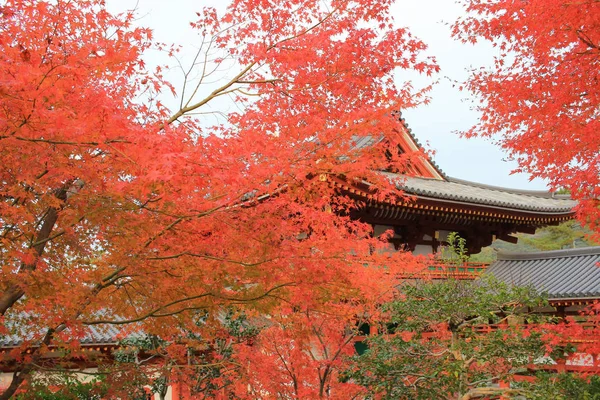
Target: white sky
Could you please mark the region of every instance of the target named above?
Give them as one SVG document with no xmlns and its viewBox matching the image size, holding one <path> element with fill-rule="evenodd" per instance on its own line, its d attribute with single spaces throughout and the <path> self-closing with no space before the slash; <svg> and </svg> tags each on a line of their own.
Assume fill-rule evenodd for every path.
<svg viewBox="0 0 600 400">
<path fill-rule="evenodd" d="M 464 11 L 452 0 L 398 0 L 394 8 L 394 16 L 399 25 L 409 27 L 412 33 L 429 45 L 429 54 L 435 56 L 441 68 L 437 84 L 430 95 L 433 101 L 428 105 L 404 112 L 404 117 L 421 143 L 426 147 L 435 151 L 434 160 L 446 174 L 458 178 L 500 186 L 528 189 L 545 189 L 544 181 L 529 182 L 527 174 L 509 175 L 516 164 L 505 161 L 506 155 L 495 145 L 489 141 L 480 139 L 462 139 L 456 132 L 470 127 L 478 118 L 477 113 L 471 110 L 472 100 L 469 93 L 458 91 L 451 81 L 466 79 L 466 68 L 490 64 L 494 53 L 492 47 L 486 43 L 475 45 L 464 45 L 451 39 L 449 25 Z M 109 10 L 117 12 L 137 7 L 140 25 L 152 28 L 157 41 L 180 44 L 193 52 L 196 35 L 189 27 L 189 22 L 196 17 L 195 12 L 206 6 L 222 7 L 226 0 L 138 0 L 107 0 Z M 416 85 L 424 85 L 428 81 L 424 78 L 410 75 Z"/>
</svg>

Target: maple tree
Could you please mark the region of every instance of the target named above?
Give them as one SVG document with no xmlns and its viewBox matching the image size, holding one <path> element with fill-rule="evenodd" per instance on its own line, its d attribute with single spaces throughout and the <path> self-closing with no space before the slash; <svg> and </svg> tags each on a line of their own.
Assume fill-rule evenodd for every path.
<svg viewBox="0 0 600 400">
<path fill-rule="evenodd" d="M 109 14 L 101 0 L 65 1 L 8 0 L 0 7 L 0 166 L 0 336 L 24 340 L 7 355 L 15 373 L 0 399 L 7 399 L 32 382 L 35 371 L 62 366 L 55 355 L 84 358 L 80 342 L 90 327 L 118 326 L 124 336 L 137 331 L 160 336 L 171 363 L 182 359 L 187 347 L 179 341 L 183 332 L 195 332 L 206 338 L 215 337 L 222 328 L 220 310 L 235 304 L 252 316 L 272 314 L 283 321 L 302 311 L 314 314 L 345 304 L 344 317 L 349 324 L 366 308 L 391 297 L 394 268 L 409 268 L 416 263 L 403 255 L 379 254 L 380 239 L 372 238 L 370 227 L 347 217 L 352 202 L 320 179 L 329 175 L 372 182 L 381 198 L 398 195 L 392 183 L 375 171 L 390 168 L 401 172 L 416 154 L 397 154 L 403 128 L 391 112 L 425 102 L 425 92 L 394 83 L 393 73 L 398 67 L 430 74 L 438 69 L 433 59 L 423 56 L 424 44 L 393 24 L 389 1 L 233 1 L 224 13 L 203 8 L 190 28 L 199 34 L 198 55 L 186 77 L 179 108 L 171 111 L 160 102 L 161 96 L 177 89 L 163 78 L 162 68 L 148 69 L 141 56 L 150 48 L 174 54 L 177 48 L 154 43 L 150 29 L 134 27 L 135 13 Z M 238 108 L 218 113 L 222 119 L 212 126 L 205 116 L 217 99 L 232 97 Z M 203 89 L 211 70 L 229 62 L 230 75 L 208 90 Z M 385 133 L 386 140 L 365 150 L 353 147 L 360 136 Z M 197 312 L 207 313 L 202 325 L 197 325 Z"/>
<path fill-rule="evenodd" d="M 277 398 L 321 398 L 352 399 L 364 394 L 364 390 L 357 385 L 340 379 L 340 372 L 344 369 L 348 359 L 354 352 L 353 340 L 357 333 L 357 327 L 348 324 L 349 318 L 339 309 L 330 309 L 326 316 L 306 310 L 300 313 L 295 313 L 283 323 L 266 328 L 252 345 L 238 348 L 235 356 L 238 363 L 242 366 L 237 372 L 236 385 L 230 389 L 239 398 L 243 398 L 246 392 L 250 398 L 262 399 Z"/>
<path fill-rule="evenodd" d="M 597 241 L 600 229 L 600 138 L 598 122 L 600 93 L 598 89 L 600 52 L 600 5 L 599 1 L 533 0 L 518 2 L 499 0 L 485 1 L 465 0 L 463 4 L 468 14 L 454 23 L 453 34 L 464 42 L 490 41 L 498 51 L 492 67 L 473 70 L 465 87 L 477 95 L 481 101 L 478 108 L 482 114 L 481 121 L 464 134 L 468 136 L 494 137 L 518 162 L 519 170 L 548 180 L 554 188 L 569 192 L 578 202 L 577 210 L 580 221 L 596 232 L 591 240 Z M 583 384 L 587 380 L 568 376 L 540 379 L 535 385 L 527 387 L 532 398 L 590 396 Z M 597 338 L 597 328 L 586 331 L 576 323 L 569 321 L 556 327 L 556 332 L 566 338 Z M 594 339 L 579 347 L 579 351 L 597 355 L 598 346 Z M 597 306 L 593 305 L 585 312 L 590 321 L 597 321 Z M 544 390 L 544 382 L 554 385 L 558 390 Z M 579 390 L 573 387 L 581 383 Z"/>
<path fill-rule="evenodd" d="M 503 148 L 518 161 L 519 170 L 548 180 L 554 188 L 568 188 L 574 198 L 579 199 L 579 214 L 582 221 L 598 231 L 600 219 L 598 200 L 600 196 L 600 131 L 598 123 L 600 95 L 598 88 L 600 55 L 600 3 L 594 0 L 575 1 L 557 0 L 531 0 L 520 2 L 500 0 L 489 1 L 467 0 L 462 2 L 469 13 L 454 24 L 454 35 L 466 42 L 485 40 L 492 42 L 499 52 L 492 67 L 473 70 L 466 87 L 481 98 L 480 110 L 482 114 L 481 121 L 465 134 L 497 138 Z"/>
</svg>

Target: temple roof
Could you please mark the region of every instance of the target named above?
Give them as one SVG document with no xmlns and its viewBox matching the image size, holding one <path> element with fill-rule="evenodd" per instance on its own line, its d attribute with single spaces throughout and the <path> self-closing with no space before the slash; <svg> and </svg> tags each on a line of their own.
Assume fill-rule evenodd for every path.
<svg viewBox="0 0 600 400">
<path fill-rule="evenodd" d="M 433 200 L 439 202 L 460 203 L 490 209 L 497 209 L 506 211 L 549 216 L 572 215 L 577 202 L 573 200 L 567 195 L 559 195 L 546 191 L 537 191 L 513 189 L 472 182 L 450 177 L 444 173 L 438 165 L 429 157 L 423 154 L 423 159 L 416 161 L 415 169 L 410 176 L 388 172 L 381 172 L 390 178 L 398 180 L 397 187 L 407 193 L 426 200 Z M 400 113 L 401 128 L 404 140 L 400 145 L 400 150 L 404 152 L 419 151 L 423 148 Z M 379 135 L 353 136 L 353 150 L 359 150 L 371 147 L 386 139 L 384 134 Z"/>
<path fill-rule="evenodd" d="M 144 336 L 143 334 L 135 331 L 127 332 L 126 336 L 124 329 L 119 325 L 112 325 L 105 324 L 101 325 L 94 325 L 85 327 L 85 334 L 82 339 L 78 339 L 82 345 L 92 345 L 115 344 L 125 336 L 129 338 L 140 338 Z M 9 335 L 0 335 L 0 348 L 12 347 L 16 347 L 20 345 L 25 341 L 33 341 L 32 345 L 36 345 L 38 340 L 43 336 L 44 331 L 37 329 L 32 329 L 32 327 L 21 326 Z"/>
<path fill-rule="evenodd" d="M 572 212 L 577 203 L 567 196 L 559 195 L 544 191 L 530 191 L 504 188 L 466 181 L 448 177 L 447 180 L 432 179 L 416 177 L 411 177 L 385 172 L 389 178 L 398 180 L 397 187 L 407 193 L 433 199 L 440 199 L 463 203 L 468 203 L 522 211 L 530 211 L 538 213 L 559 214 L 563 213 L 567 214 Z"/>
<path fill-rule="evenodd" d="M 509 284 L 520 286 L 532 285 L 536 290 L 546 293 L 550 300 L 569 299 L 588 299 L 593 298 L 600 299 L 600 247 L 587 247 L 585 248 L 529 253 L 498 253 L 498 260 L 488 267 L 486 273 L 494 276 L 498 279 Z"/>
</svg>

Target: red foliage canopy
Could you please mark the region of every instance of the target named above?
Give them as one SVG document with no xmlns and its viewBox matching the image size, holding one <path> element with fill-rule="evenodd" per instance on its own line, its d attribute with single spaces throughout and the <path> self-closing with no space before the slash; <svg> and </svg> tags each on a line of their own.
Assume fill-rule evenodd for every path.
<svg viewBox="0 0 600 400">
<path fill-rule="evenodd" d="M 394 262 L 372 250 L 381 244 L 370 236 L 370 228 L 347 217 L 351 202 L 317 179 L 322 173 L 369 181 L 380 187 L 380 196 L 395 196 L 392 185 L 374 171 L 391 166 L 402 171 L 407 160 L 416 155 L 398 155 L 399 123 L 390 112 L 422 102 L 424 94 L 393 83 L 394 68 L 416 69 L 428 74 L 438 69 L 433 60 L 420 56 L 425 46 L 403 29 L 394 28 L 389 11 L 391 1 L 372 0 L 350 1 L 234 1 L 223 16 L 210 9 L 203 10 L 192 26 L 203 39 L 195 66 L 200 80 L 187 79 L 180 109 L 169 112 L 156 98 L 172 88 L 158 70 L 149 72 L 140 56 L 153 45 L 151 30 L 131 27 L 135 14 L 111 15 L 100 0 L 60 1 L 7 0 L 0 9 L 0 243 L 0 313 L 3 323 L 0 335 L 15 334 L 27 339 L 10 354 L 18 361 L 16 377 L 0 399 L 7 399 L 36 370 L 51 346 L 75 349 L 88 326 L 115 325 L 156 334 L 168 340 L 198 329 L 196 311 L 209 311 L 201 334 L 209 338 L 223 307 L 234 303 L 252 313 L 286 314 L 277 310 L 284 303 L 287 310 L 322 310 L 333 304 L 360 305 L 360 312 L 390 295 L 392 266 L 410 268 L 411 261 Z M 232 96 L 241 111 L 224 112 L 220 123 L 211 127 L 202 113 L 219 97 Z M 201 89 L 211 67 L 227 61 L 233 73 L 211 92 Z M 357 136 L 386 134 L 387 140 L 372 148 L 357 150 L 352 145 Z M 209 60 L 215 48 L 219 56 Z"/>
<path fill-rule="evenodd" d="M 491 1 L 469 0 L 463 1 L 469 14 L 454 25 L 454 35 L 471 43 L 483 38 L 490 41 L 499 49 L 493 68 L 474 70 L 467 87 L 482 99 L 481 109 L 482 119 L 466 135 L 495 136 L 506 150 L 519 162 L 520 170 L 530 173 L 534 177 L 548 179 L 555 188 L 567 187 L 574 197 L 582 200 L 580 210 L 581 219 L 599 230 L 600 215 L 597 200 L 600 196 L 600 128 L 599 115 L 600 93 L 598 89 L 600 80 L 600 3 L 594 0 L 574 1 L 565 0 Z"/>
</svg>

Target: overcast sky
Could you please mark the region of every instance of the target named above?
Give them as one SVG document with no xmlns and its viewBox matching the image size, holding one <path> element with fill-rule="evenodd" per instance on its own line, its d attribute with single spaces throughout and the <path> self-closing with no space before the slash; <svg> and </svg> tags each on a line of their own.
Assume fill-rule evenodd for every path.
<svg viewBox="0 0 600 400">
<path fill-rule="evenodd" d="M 451 0 L 398 0 L 394 8 L 394 15 L 398 25 L 408 26 L 413 33 L 429 45 L 429 53 L 435 56 L 442 70 L 437 78 L 438 82 L 431 94 L 432 101 L 429 105 L 406 111 L 404 115 L 413 132 L 424 146 L 435 151 L 434 159 L 444 172 L 453 177 L 500 186 L 528 189 L 545 189 L 545 183 L 541 181 L 530 182 L 527 175 L 522 174 L 510 175 L 511 170 L 515 168 L 515 164 L 506 160 L 506 156 L 499 148 L 488 140 L 476 139 L 462 139 L 456 132 L 471 127 L 479 116 L 471 109 L 473 105 L 469 93 L 459 91 L 451 82 L 465 80 L 467 68 L 490 64 L 495 51 L 486 43 L 474 46 L 461 44 L 450 37 L 450 25 L 462 12 L 462 8 Z M 193 51 L 195 37 L 188 24 L 195 16 L 195 12 L 207 5 L 221 6 L 227 1 L 203 0 L 107 0 L 110 11 L 123 11 L 137 6 L 140 25 L 152 28 L 157 41 L 178 43 Z M 416 84 L 424 85 L 427 81 L 423 78 L 411 76 Z"/>
</svg>

